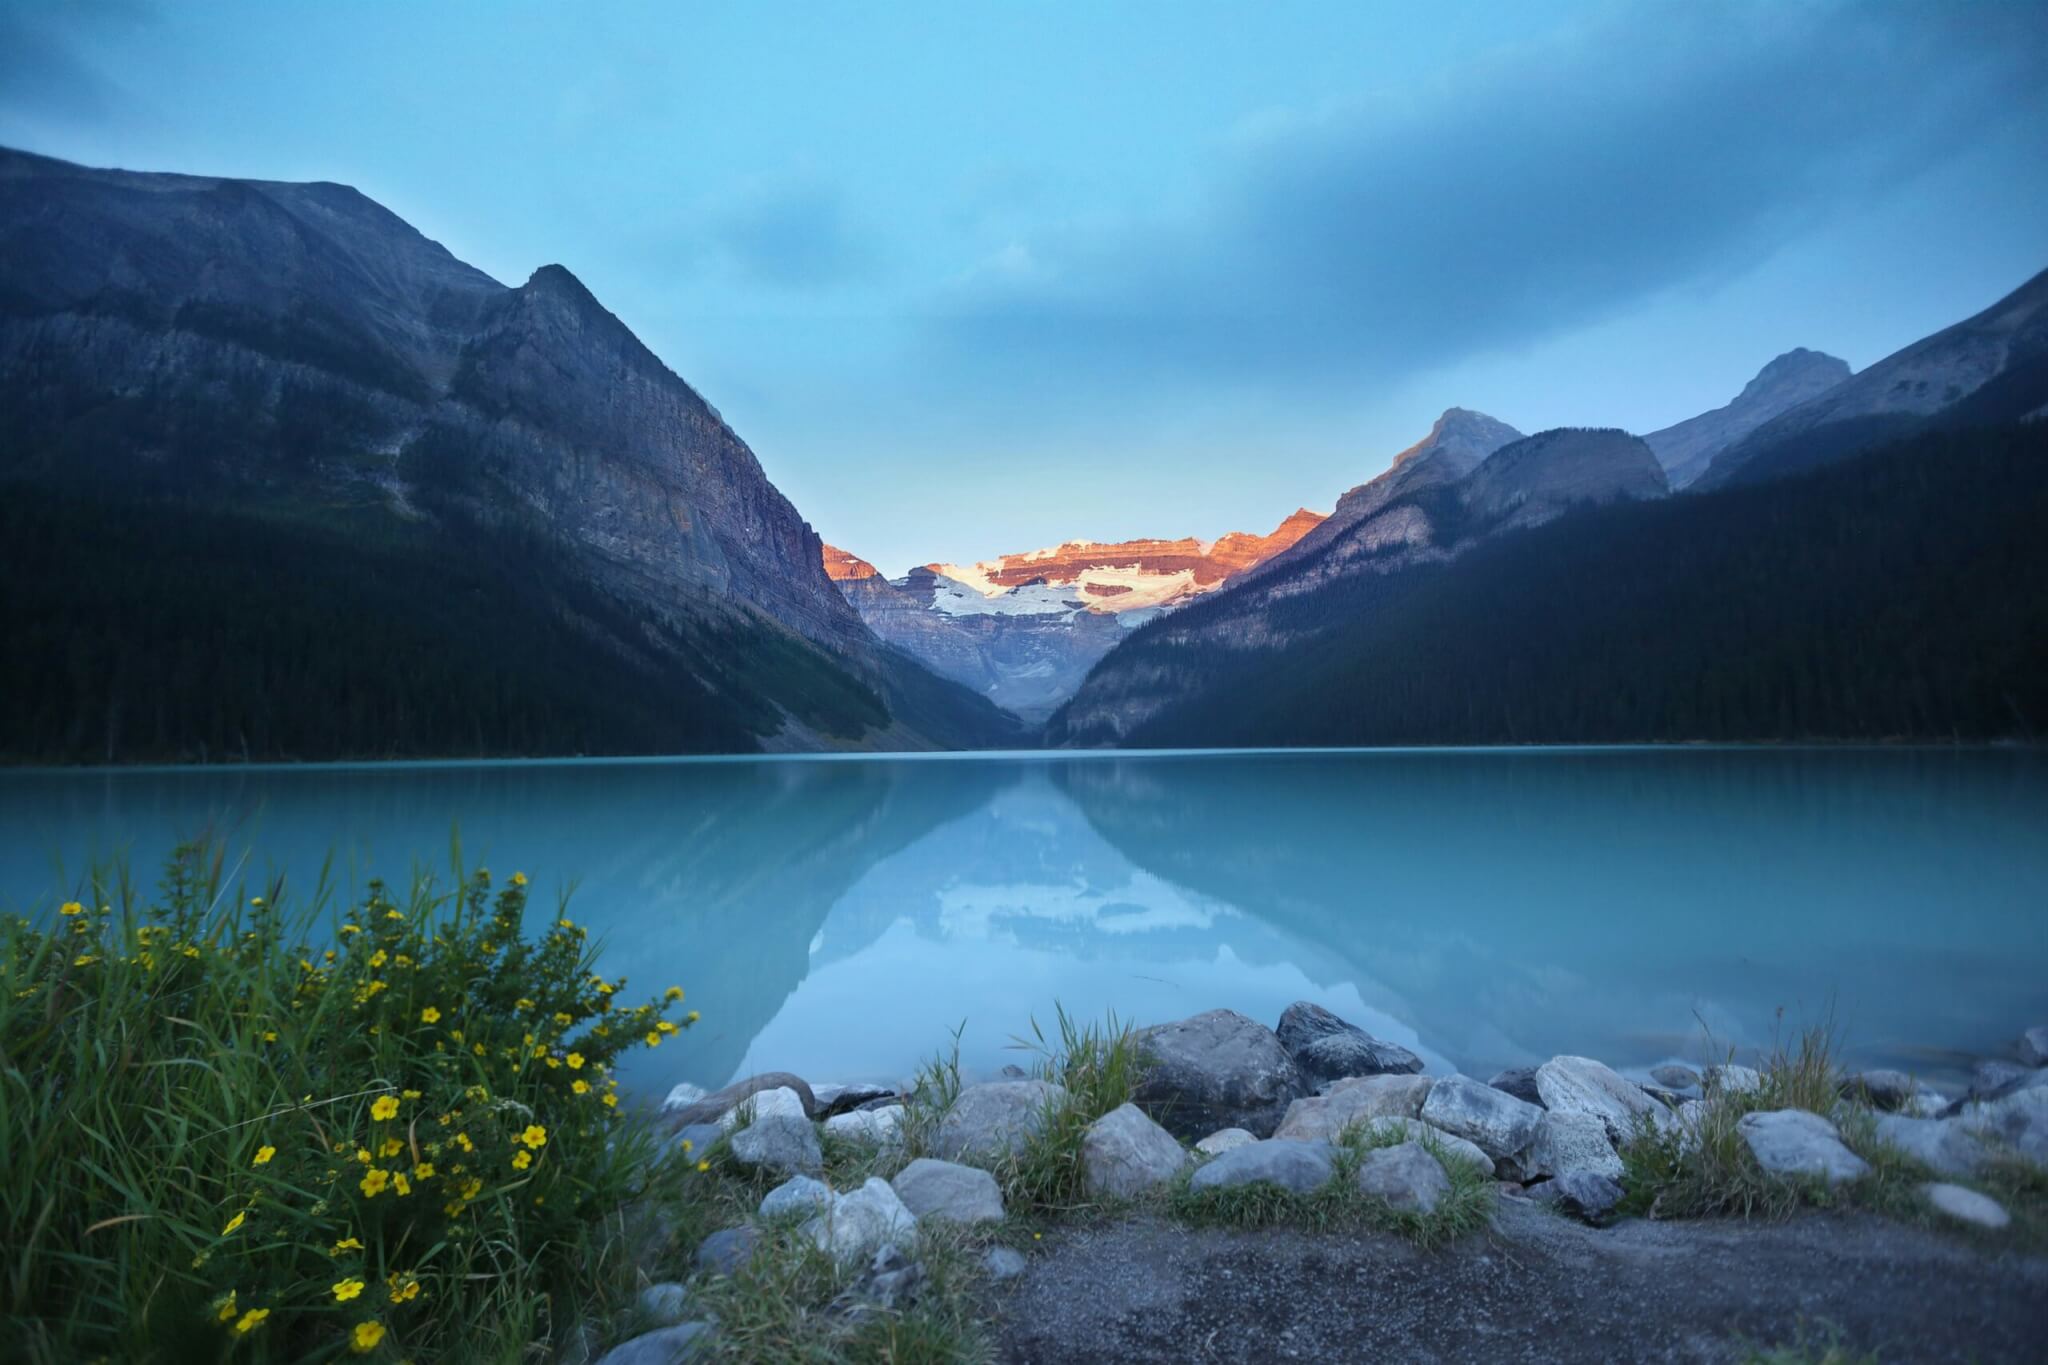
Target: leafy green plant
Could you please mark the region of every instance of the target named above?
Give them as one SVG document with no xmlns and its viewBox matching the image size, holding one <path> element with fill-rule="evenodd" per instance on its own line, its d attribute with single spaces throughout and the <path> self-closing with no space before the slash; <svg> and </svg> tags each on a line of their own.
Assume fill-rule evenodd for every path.
<svg viewBox="0 0 2048 1365">
<path fill-rule="evenodd" d="M 483 869 L 444 889 L 423 876 L 402 897 L 374 882 L 361 902 L 329 919 L 323 887 L 304 908 L 288 909 L 281 888 L 230 890 L 218 851 L 194 846 L 175 853 L 156 898 L 143 898 L 120 871 L 96 876 L 48 922 L 0 921 L 0 1302 L 6 1306 L 0 1354 L 11 1360 L 150 1359 L 514 1358 L 631 1275 L 627 1211 L 659 1182 L 650 1134 L 621 1116 L 614 1064 L 629 1048 L 658 1046 L 697 1018 L 669 1019 L 682 990 L 634 1006 L 619 1003 L 624 982 L 595 975 L 587 933 L 560 911 L 529 937 L 524 874 L 496 890 Z"/>
</svg>

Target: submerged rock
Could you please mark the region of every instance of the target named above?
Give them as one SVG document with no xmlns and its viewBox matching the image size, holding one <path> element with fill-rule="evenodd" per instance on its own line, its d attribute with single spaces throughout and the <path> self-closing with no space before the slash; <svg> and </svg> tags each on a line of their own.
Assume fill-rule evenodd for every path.
<svg viewBox="0 0 2048 1365">
<path fill-rule="evenodd" d="M 1801 1109 L 1751 1112 L 1738 1121 L 1737 1128 L 1761 1168 L 1774 1175 L 1819 1177 L 1831 1185 L 1868 1175 L 1869 1165 L 1844 1145 L 1835 1126 L 1825 1118 Z"/>
<path fill-rule="evenodd" d="M 1179 1139 L 1191 1141 L 1222 1127 L 1242 1127 L 1257 1136 L 1270 1136 L 1281 1121 L 1289 1104 L 1309 1090 L 1295 1062 L 1270 1029 L 1232 1010 L 1213 1010 L 1187 1019 L 1142 1030 L 1137 1038 L 1146 1055 L 1145 1071 L 1132 1099 Z"/>
<path fill-rule="evenodd" d="M 1232 1149 L 1196 1170 L 1189 1187 L 1196 1190 L 1219 1189 L 1265 1182 L 1298 1193 L 1307 1193 L 1327 1183 L 1334 1175 L 1334 1149 L 1324 1141 L 1262 1140 Z"/>
</svg>

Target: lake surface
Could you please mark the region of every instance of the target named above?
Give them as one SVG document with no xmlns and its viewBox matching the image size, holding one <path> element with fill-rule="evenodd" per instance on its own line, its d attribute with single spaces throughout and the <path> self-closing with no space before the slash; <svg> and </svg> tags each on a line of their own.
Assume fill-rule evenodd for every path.
<svg viewBox="0 0 2048 1365">
<path fill-rule="evenodd" d="M 1271 1024 L 1290 1001 L 1308 998 L 1448 1069 L 1477 1074 L 1577 1051 L 1631 1070 L 1669 1059 L 1701 1061 L 1707 1038 L 1746 1051 L 1829 1013 L 1854 1059 L 1945 1076 L 2048 1016 L 2048 756 L 2033 752 L 1680 749 L 967 756 L 37 772 L 0 773 L 0 907 L 48 913 L 91 858 L 125 853 L 148 877 L 175 841 L 211 831 L 258 882 L 279 873 L 308 884 L 331 850 L 344 886 L 447 867 L 456 825 L 469 864 L 531 875 L 540 914 L 573 881 L 572 915 L 602 937 L 604 969 L 630 975 L 629 996 L 681 982 L 704 1021 L 680 1042 L 635 1060 L 625 1078 L 643 1094 L 778 1067 L 818 1080 L 898 1080 L 964 1024 L 962 1060 L 981 1073 L 1026 1058 L 1007 1045 L 1061 1003 L 1072 1013 L 1155 1022 L 1227 1005 Z"/>
</svg>

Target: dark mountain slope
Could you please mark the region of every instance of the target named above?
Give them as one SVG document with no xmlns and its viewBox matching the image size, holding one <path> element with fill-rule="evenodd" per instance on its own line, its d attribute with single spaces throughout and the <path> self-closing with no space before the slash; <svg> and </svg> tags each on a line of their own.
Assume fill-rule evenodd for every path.
<svg viewBox="0 0 2048 1365">
<path fill-rule="evenodd" d="M 1850 377 L 1850 367 L 1841 359 L 1803 347 L 1776 356 L 1759 371 L 1730 403 L 1643 436 L 1665 469 L 1672 489 L 1686 488 L 1704 473 L 1715 456 L 1772 418 L 1829 390 Z"/>
<path fill-rule="evenodd" d="M 1124 742 L 1146 746 L 1312 745 L 2038 736 L 2048 729 L 2048 492 L 2048 424 L 1929 434 L 1805 477 L 1693 497 L 1583 509 L 1546 525 L 1493 539 L 1449 561 L 1349 579 L 1275 605 L 1273 629 L 1293 642 L 1274 652 L 1205 648 L 1141 633 L 1102 665 L 1192 673 L 1204 686 L 1135 726 Z"/>
<path fill-rule="evenodd" d="M 305 593 L 332 593 L 352 577 L 409 585 L 378 611 L 419 616 L 396 631 L 459 617 L 479 623 L 498 615 L 581 655 L 588 692 L 567 703 L 550 690 L 522 699 L 521 753 L 606 748 L 903 747 L 1015 742 L 1016 723 L 973 693 L 923 676 L 869 633 L 822 572 L 818 539 L 716 412 L 561 267 L 544 267 L 517 290 L 497 284 L 350 188 L 93 170 L 0 150 L 0 491 L 11 500 L 92 500 L 157 535 L 159 519 L 194 517 L 227 546 L 246 535 L 277 559 L 269 532 L 301 536 L 306 553 L 284 556 Z M 626 728 L 565 720 L 640 691 L 640 674 L 654 684 L 638 713 L 666 719 Z M 218 591 L 264 569 L 208 541 Z M 413 752 L 367 731 L 312 748 L 321 753 Z M 9 557 L 10 601 L 44 592 L 35 567 Z M 135 560 L 165 593 L 181 581 L 174 559 Z M 215 734 L 158 735 L 174 751 L 214 751 Z M 293 599 L 286 611 L 360 613 L 360 603 Z M 233 636 L 243 646 L 268 639 L 263 623 L 243 622 Z M 82 637 L 106 637 L 106 622 L 79 617 Z M 533 669 L 512 666 L 500 685 L 523 686 Z M 76 756 L 106 756 L 98 731 Z M 265 692 L 261 708 L 281 712 L 290 699 Z M 608 690 L 605 668 L 628 669 Z"/>
</svg>

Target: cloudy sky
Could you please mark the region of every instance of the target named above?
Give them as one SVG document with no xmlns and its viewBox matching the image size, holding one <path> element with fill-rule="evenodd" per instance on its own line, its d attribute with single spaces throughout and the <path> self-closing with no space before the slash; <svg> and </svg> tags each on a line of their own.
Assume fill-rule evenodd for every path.
<svg viewBox="0 0 2048 1365">
<path fill-rule="evenodd" d="M 1858 368 L 1991 302 L 2048 264 L 2048 10 L 2037 3 L 1366 3 L 1362 0 L 626 4 L 0 0 L 0 142 L 96 165 L 351 183 L 508 284 L 550 261 L 566 265 L 726 415 L 822 535 L 895 571 L 1062 541 L 1266 530 L 1299 504 L 1325 509 L 1456 403 L 1529 429 L 1572 423 L 1652 429 L 1727 400 L 1772 355 L 1799 344 L 1832 351 Z"/>
</svg>

